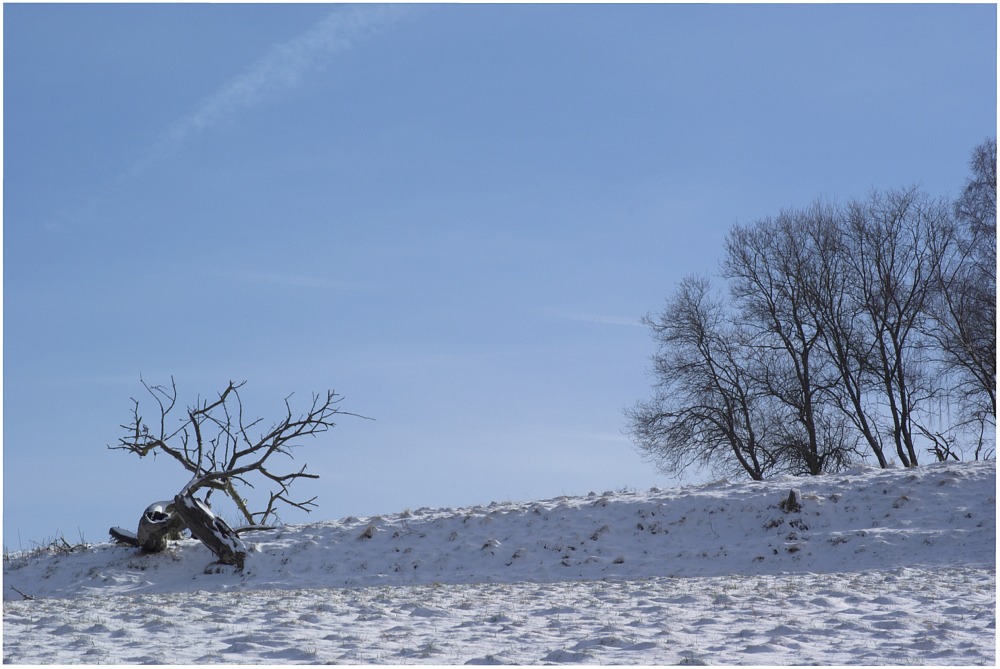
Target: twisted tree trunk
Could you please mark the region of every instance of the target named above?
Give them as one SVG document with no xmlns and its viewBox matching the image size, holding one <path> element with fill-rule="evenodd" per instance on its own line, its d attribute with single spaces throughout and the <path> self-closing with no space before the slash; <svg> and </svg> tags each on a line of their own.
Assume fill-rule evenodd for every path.
<svg viewBox="0 0 1000 669">
<path fill-rule="evenodd" d="M 157 502 L 146 509 L 139 521 L 138 531 L 134 534 L 120 528 L 110 528 L 112 539 L 120 543 L 137 547 L 146 552 L 160 552 L 166 549 L 168 541 L 181 539 L 181 530 L 190 529 L 193 536 L 206 545 L 216 556 L 221 563 L 234 566 L 242 572 L 247 551 L 246 547 L 236 532 L 222 519 L 214 515 L 206 503 L 190 495 L 180 494 L 171 502 Z"/>
<path fill-rule="evenodd" d="M 174 499 L 173 507 L 176 514 L 191 531 L 193 536 L 201 541 L 216 555 L 221 563 L 236 566 L 239 571 L 243 570 L 247 550 L 245 545 L 234 530 L 222 519 L 214 515 L 204 502 L 188 495 L 177 495 Z"/>
</svg>

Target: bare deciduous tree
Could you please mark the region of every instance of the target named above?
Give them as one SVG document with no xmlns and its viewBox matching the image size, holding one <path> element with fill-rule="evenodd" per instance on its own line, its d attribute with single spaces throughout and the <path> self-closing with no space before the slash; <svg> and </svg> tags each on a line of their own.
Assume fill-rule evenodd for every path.
<svg viewBox="0 0 1000 669">
<path fill-rule="evenodd" d="M 944 372 L 952 377 L 967 425 L 976 425 L 984 433 L 988 425 L 995 426 L 996 404 L 996 141 L 992 138 L 976 148 L 970 163 L 972 173 L 954 207 L 957 223 L 951 245 L 941 250 L 943 259 L 938 271 L 929 310 L 932 320 L 928 333 L 940 348 Z"/>
<path fill-rule="evenodd" d="M 784 460 L 793 470 L 814 475 L 841 468 L 854 457 L 853 441 L 834 437 L 844 433 L 836 424 L 845 417 L 833 410 L 828 395 L 838 381 L 837 371 L 823 347 L 821 321 L 811 288 L 822 270 L 818 249 L 811 246 L 815 238 L 806 233 L 817 219 L 810 211 L 784 211 L 776 219 L 765 219 L 748 226 L 734 226 L 727 237 L 724 270 L 742 322 L 754 333 L 752 344 L 761 360 L 759 381 L 770 397 L 777 401 L 786 417 L 782 422 L 784 435 L 779 442 Z"/>
<path fill-rule="evenodd" d="M 691 276 L 681 282 L 676 293 L 656 320 L 646 316 L 644 323 L 650 327 L 660 347 L 653 359 L 657 384 L 654 398 L 627 411 L 630 434 L 640 449 L 660 470 L 670 474 L 679 474 L 691 465 L 707 466 L 720 474 L 743 473 L 758 481 L 774 471 L 778 463 L 765 449 L 767 432 L 773 421 L 765 414 L 766 402 L 762 402 L 748 370 L 742 333 L 729 321 L 723 304 L 712 295 L 709 280 Z"/>
<path fill-rule="evenodd" d="M 974 254 L 978 262 L 982 262 L 982 269 L 993 277 L 995 284 L 996 242 L 997 186 L 996 179 L 997 145 L 995 138 L 990 138 L 975 148 L 970 162 L 971 174 L 967 181 L 962 194 L 955 204 L 956 216 L 968 226 L 971 240 L 977 248 Z"/>
<path fill-rule="evenodd" d="M 806 212 L 799 231 L 815 255 L 812 271 L 805 277 L 805 286 L 820 335 L 819 341 L 829 362 L 836 370 L 837 382 L 827 387 L 825 394 L 854 427 L 857 434 L 875 457 L 881 468 L 889 466 L 884 450 L 879 416 L 870 395 L 870 357 L 874 344 L 865 336 L 861 313 L 849 290 L 850 260 L 847 256 L 850 246 L 840 210 L 834 207 L 816 204 Z M 833 430 L 833 434 L 844 434 L 843 430 Z"/>
<path fill-rule="evenodd" d="M 938 389 L 931 383 L 929 351 L 923 336 L 925 319 L 931 296 L 932 278 L 939 272 L 941 238 L 949 234 L 950 221 L 946 206 L 912 188 L 903 191 L 873 192 L 867 200 L 849 203 L 846 225 L 850 244 L 845 250 L 850 263 L 849 282 L 852 297 L 864 319 L 866 338 L 874 344 L 868 363 L 891 423 L 891 433 L 897 456 L 905 467 L 919 464 L 915 437 L 919 432 L 919 406 L 933 398 Z"/>
<path fill-rule="evenodd" d="M 229 383 L 214 401 L 202 400 L 177 413 L 177 390 L 172 378 L 170 387 L 141 383 L 156 405 L 152 420 L 143 419 L 139 401 L 133 399 L 132 421 L 121 426 L 125 433 L 112 448 L 142 456 L 163 454 L 178 462 L 192 477 L 171 500 L 154 503 L 142 514 L 136 534 L 116 528 L 111 529 L 113 538 L 154 552 L 165 549 L 167 539 L 176 538 L 185 527 L 212 550 L 222 562 L 242 567 L 246 551 L 236 532 L 211 512 L 209 501 L 212 493 L 218 491 L 231 500 L 249 526 L 261 525 L 276 516 L 281 505 L 309 511 L 316 506 L 314 498 L 292 497 L 291 487 L 297 480 L 319 478 L 302 467 L 281 467 L 281 459 L 294 460 L 292 450 L 301 445 L 304 439 L 324 432 L 335 426 L 334 417 L 342 413 L 338 405 L 342 398 L 332 391 L 313 396 L 309 409 L 298 415 L 293 412 L 289 399 L 285 398 L 283 418 L 261 432 L 261 419 L 246 421 L 240 391 L 245 383 Z M 252 511 L 242 490 L 253 488 L 252 477 L 270 484 L 269 498 L 263 508 Z M 203 491 L 204 499 L 194 496 Z"/>
</svg>

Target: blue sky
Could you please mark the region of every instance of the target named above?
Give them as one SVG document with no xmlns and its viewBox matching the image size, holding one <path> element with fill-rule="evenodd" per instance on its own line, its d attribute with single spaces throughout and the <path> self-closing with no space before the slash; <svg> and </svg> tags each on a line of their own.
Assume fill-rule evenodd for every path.
<svg viewBox="0 0 1000 669">
<path fill-rule="evenodd" d="M 301 483 L 301 493 L 320 496 L 314 514 L 285 513 L 289 522 L 675 484 L 644 463 L 624 436 L 622 409 L 649 396 L 652 341 L 638 319 L 659 309 L 677 281 L 691 272 L 715 272 L 727 228 L 823 198 L 835 201 L 916 183 L 935 195 L 954 195 L 962 188 L 972 147 L 996 132 L 996 7 L 992 5 L 51 5 L 5 4 L 4 9 L 4 206 L 3 535 L 9 549 L 62 534 L 102 541 L 109 525 L 133 526 L 148 503 L 172 496 L 187 479 L 175 464 L 111 451 L 144 380 L 161 384 L 174 375 L 184 403 L 221 391 L 229 380 L 244 380 L 247 412 L 270 420 L 291 391 L 295 407 L 329 387 L 346 396 L 342 407 L 377 420 L 345 419 L 298 455 L 321 479 Z"/>
</svg>

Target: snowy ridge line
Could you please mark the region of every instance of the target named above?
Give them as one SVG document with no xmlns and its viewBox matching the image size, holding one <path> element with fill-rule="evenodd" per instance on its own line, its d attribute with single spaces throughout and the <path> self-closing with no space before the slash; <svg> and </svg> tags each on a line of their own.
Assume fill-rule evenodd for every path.
<svg viewBox="0 0 1000 669">
<path fill-rule="evenodd" d="M 804 478 L 785 477 L 764 482 L 717 482 L 684 488 L 599 494 L 454 509 L 421 509 L 396 514 L 282 527 L 244 535 L 249 552 L 244 573 L 207 568 L 214 556 L 197 540 L 180 541 L 165 553 L 145 555 L 132 548 L 103 543 L 71 554 L 38 556 L 27 563 L 4 566 L 4 600 L 21 599 L 15 590 L 34 596 L 66 598 L 128 594 L 414 585 L 622 580 L 667 577 L 841 573 L 911 568 L 960 567 L 995 570 L 995 461 L 966 463 L 939 463 L 908 470 L 857 469 L 843 474 Z M 782 507 L 792 490 L 802 508 Z"/>
</svg>

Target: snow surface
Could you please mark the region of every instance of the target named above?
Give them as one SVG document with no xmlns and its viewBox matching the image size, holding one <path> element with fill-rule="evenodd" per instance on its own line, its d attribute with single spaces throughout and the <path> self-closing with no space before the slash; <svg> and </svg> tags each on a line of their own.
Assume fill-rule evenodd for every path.
<svg viewBox="0 0 1000 669">
<path fill-rule="evenodd" d="M 725 481 L 671 490 L 627 491 L 454 509 L 419 509 L 390 515 L 285 527 L 243 535 L 249 551 L 244 573 L 213 565 L 211 553 L 195 539 L 178 542 L 166 553 L 147 555 L 132 548 L 101 544 L 67 553 L 15 556 L 4 564 L 3 661 L 19 663 L 407 663 L 816 664 L 995 664 L 996 479 L 994 462 L 933 464 L 909 470 L 858 469 L 841 475 L 736 483 Z M 795 489 L 802 509 L 787 513 L 780 505 Z"/>
</svg>

